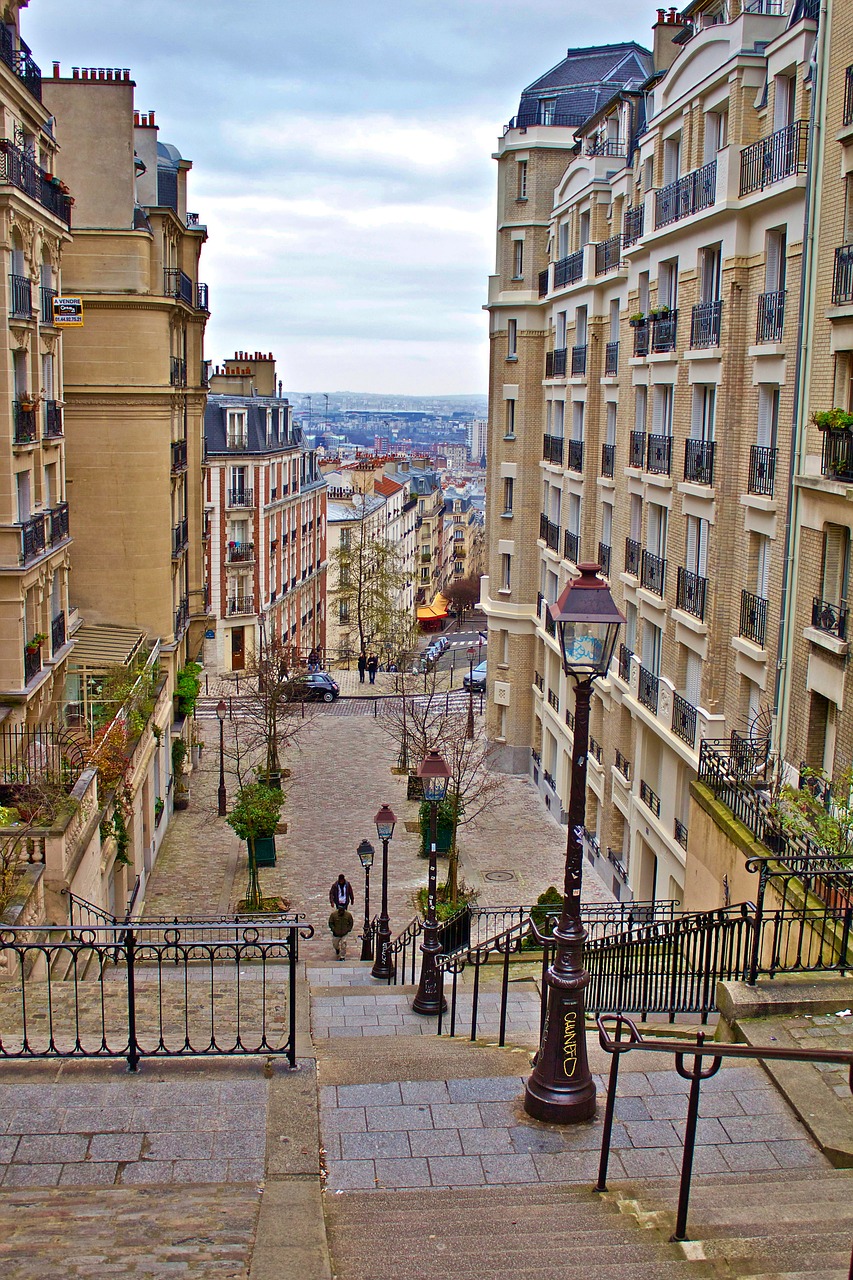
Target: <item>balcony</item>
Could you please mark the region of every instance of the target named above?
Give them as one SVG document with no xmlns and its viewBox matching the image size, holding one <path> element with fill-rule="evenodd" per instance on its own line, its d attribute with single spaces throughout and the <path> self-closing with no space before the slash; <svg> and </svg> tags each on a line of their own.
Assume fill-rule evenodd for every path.
<svg viewBox="0 0 853 1280">
<path fill-rule="evenodd" d="M 10 289 L 9 298 L 9 314 L 10 318 L 24 319 L 28 320 L 32 319 L 32 286 L 30 278 L 10 273 L 9 280 Z"/>
<path fill-rule="evenodd" d="M 605 577 L 609 578 L 611 573 L 611 546 L 599 541 L 598 548 L 598 559 L 601 572 Z"/>
<path fill-rule="evenodd" d="M 697 484 L 709 486 L 713 485 L 715 448 L 714 442 L 697 439 L 688 439 L 685 444 L 684 480 Z"/>
<path fill-rule="evenodd" d="M 660 800 L 658 796 L 644 780 L 641 780 L 640 789 L 640 799 L 650 810 L 656 818 L 660 816 Z"/>
<path fill-rule="evenodd" d="M 748 640 L 763 648 L 765 643 L 768 600 L 743 589 L 741 596 L 741 603 L 738 635 Z"/>
<path fill-rule="evenodd" d="M 44 415 L 43 434 L 46 439 L 54 439 L 61 438 L 63 434 L 63 417 L 62 408 L 53 400 L 46 400 L 44 404 Z"/>
<path fill-rule="evenodd" d="M 671 472 L 672 446 L 672 437 L 668 435 L 661 435 L 649 434 L 647 441 L 646 470 L 653 474 L 670 476 Z"/>
<path fill-rule="evenodd" d="M 540 517 L 540 523 L 539 536 L 552 551 L 559 552 L 559 541 L 560 529 L 559 524 L 552 523 L 543 513 Z"/>
<path fill-rule="evenodd" d="M 21 523 L 21 563 L 26 564 L 43 553 L 46 545 L 45 520 L 44 515 L 38 515 Z"/>
<path fill-rule="evenodd" d="M 54 656 L 66 643 L 66 617 L 64 612 L 60 612 L 52 621 L 51 626 L 51 652 Z"/>
<path fill-rule="evenodd" d="M 637 577 L 639 572 L 642 554 L 642 549 L 639 542 L 627 537 L 625 545 L 625 565 L 624 570 L 627 574 Z"/>
<path fill-rule="evenodd" d="M 671 726 L 673 733 L 693 749 L 695 746 L 697 722 L 697 709 L 682 697 L 676 693 L 673 699 L 673 708 Z"/>
<path fill-rule="evenodd" d="M 783 336 L 786 290 L 780 290 L 759 295 L 757 306 L 756 337 L 756 344 L 781 342 Z"/>
<path fill-rule="evenodd" d="M 679 565 L 677 573 L 676 607 L 700 620 L 704 620 L 707 590 L 707 579 Z"/>
<path fill-rule="evenodd" d="M 615 470 L 615 458 L 616 448 L 614 444 L 602 444 L 601 465 L 601 476 L 608 478 L 613 478 Z"/>
<path fill-rule="evenodd" d="M 688 840 L 688 829 L 677 817 L 674 821 L 674 836 L 678 844 L 685 850 L 687 850 Z"/>
<path fill-rule="evenodd" d="M 600 137 L 587 140 L 586 155 L 590 157 L 601 156 L 613 158 L 624 158 L 627 153 L 626 143 L 618 138 Z"/>
<path fill-rule="evenodd" d="M 207 283 L 197 283 L 195 291 L 195 305 L 197 310 L 209 312 L 209 289 Z"/>
<path fill-rule="evenodd" d="M 631 765 L 629 760 L 625 758 L 617 747 L 615 754 L 615 766 L 617 770 L 626 781 L 630 782 L 631 776 Z"/>
<path fill-rule="evenodd" d="M 40 289 L 40 312 L 42 325 L 53 325 L 54 321 L 53 310 L 53 299 L 58 296 L 57 290 L 42 286 Z"/>
<path fill-rule="evenodd" d="M 625 211 L 623 222 L 623 248 L 631 247 L 643 235 L 644 227 L 644 204 L 630 206 Z"/>
<path fill-rule="evenodd" d="M 584 445 L 582 440 L 569 439 L 568 444 L 568 456 L 567 465 L 569 470 L 582 474 L 583 468 Z"/>
<path fill-rule="evenodd" d="M 49 510 L 47 514 L 49 518 L 50 527 L 49 532 L 50 543 L 51 547 L 56 546 L 70 535 L 69 520 L 69 507 L 68 502 L 61 502 L 55 507 Z"/>
<path fill-rule="evenodd" d="M 177 387 L 187 387 L 187 369 L 186 360 L 182 358 L 173 356 L 170 362 L 170 385 Z"/>
<path fill-rule="evenodd" d="M 562 466 L 564 442 L 562 437 L 545 434 L 543 437 L 543 460 L 557 466 Z"/>
<path fill-rule="evenodd" d="M 584 376 L 586 373 L 587 361 L 587 344 L 581 344 L 572 346 L 571 355 L 571 376 Z"/>
<path fill-rule="evenodd" d="M 253 562 L 255 555 L 255 548 L 253 542 L 229 542 L 227 549 L 227 554 L 226 558 L 228 564 L 243 563 Z"/>
<path fill-rule="evenodd" d="M 25 404 L 16 400 L 13 404 L 14 434 L 14 444 L 19 445 L 35 444 L 38 438 L 37 410 L 35 406 L 30 403 Z"/>
<path fill-rule="evenodd" d="M 27 645 L 24 649 L 24 682 L 26 686 L 38 675 L 42 668 L 42 657 L 40 645 Z"/>
<path fill-rule="evenodd" d="M 559 348 L 546 353 L 545 372 L 545 378 L 558 377 L 564 377 L 566 373 L 567 348 Z"/>
<path fill-rule="evenodd" d="M 178 637 L 185 631 L 189 623 L 189 603 L 187 598 L 183 598 L 175 612 L 174 627 L 175 636 Z"/>
<path fill-rule="evenodd" d="M 426 551 L 422 551 L 420 557 L 420 564 L 426 564 L 431 563 L 432 557 L 432 552 L 428 550 Z"/>
<path fill-rule="evenodd" d="M 187 470 L 187 440 L 178 440 L 171 442 L 171 474 L 175 475 Z"/>
<path fill-rule="evenodd" d="M 821 471 L 825 477 L 842 480 L 853 480 L 853 433 L 847 430 L 825 430 L 823 434 Z"/>
<path fill-rule="evenodd" d="M 192 307 L 194 302 L 195 294 L 192 280 L 185 272 L 176 268 L 164 268 L 164 294 L 181 301 Z"/>
<path fill-rule="evenodd" d="M 650 348 L 651 328 L 650 324 L 648 320 L 636 323 L 632 326 L 634 330 L 633 347 L 633 353 L 635 358 L 642 358 L 648 356 Z"/>
<path fill-rule="evenodd" d="M 836 248 L 833 277 L 832 294 L 832 300 L 835 305 L 842 305 L 853 302 L 853 243 Z"/>
<path fill-rule="evenodd" d="M 11 185 L 22 191 L 36 201 L 70 228 L 72 200 L 61 189 L 59 182 L 48 175 L 37 165 L 29 154 L 20 148 L 11 139 L 0 139 L 0 183 Z"/>
<path fill-rule="evenodd" d="M 19 48 L 15 49 L 12 29 L 4 23 L 0 25 L 0 59 L 20 78 L 35 99 L 42 102 L 41 72 L 39 66 L 33 61 L 30 50 L 23 40 L 19 40 Z"/>
<path fill-rule="evenodd" d="M 254 505 L 253 498 L 253 490 L 248 488 L 240 487 L 228 489 L 226 503 L 227 507 L 235 507 L 240 508 L 251 507 Z"/>
<path fill-rule="evenodd" d="M 173 527 L 172 554 L 172 558 L 178 558 L 188 546 L 188 522 L 186 518 Z"/>
<path fill-rule="evenodd" d="M 604 376 L 616 376 L 618 373 L 619 351 L 619 341 L 608 342 L 605 347 Z"/>
<path fill-rule="evenodd" d="M 603 749 L 596 739 L 592 736 L 589 737 L 589 753 L 597 763 L 601 766 L 603 758 Z"/>
<path fill-rule="evenodd" d="M 624 644 L 620 644 L 618 662 L 618 673 L 620 678 L 626 683 L 630 683 L 631 663 L 633 656 L 633 651 Z"/>
<path fill-rule="evenodd" d="M 622 239 L 621 235 L 617 234 L 595 245 L 595 276 L 600 276 L 618 268 L 621 260 Z"/>
<path fill-rule="evenodd" d="M 846 639 L 846 627 L 848 612 L 846 605 L 837 605 L 816 597 L 813 600 L 811 620 L 812 627 L 826 634 L 832 635 L 841 640 Z"/>
<path fill-rule="evenodd" d="M 643 550 L 642 554 L 640 578 L 641 586 L 660 597 L 664 597 L 666 574 L 667 560 L 647 550 Z"/>
<path fill-rule="evenodd" d="M 651 349 L 652 353 L 662 353 L 676 350 L 677 328 L 677 311 L 671 310 L 652 319 Z"/>
<path fill-rule="evenodd" d="M 559 696 L 557 692 L 552 689 L 548 689 L 547 700 L 550 707 L 559 715 Z"/>
<path fill-rule="evenodd" d="M 202 389 L 208 389 L 210 382 L 210 372 L 212 362 L 209 360 L 201 360 L 200 365 L 199 384 Z"/>
<path fill-rule="evenodd" d="M 580 535 L 566 529 L 564 537 L 564 558 L 575 564 L 579 563 L 580 553 Z"/>
<path fill-rule="evenodd" d="M 538 296 L 541 298 L 547 296 L 549 289 L 549 277 L 550 267 L 538 273 Z"/>
<path fill-rule="evenodd" d="M 659 680 L 656 675 L 644 667 L 640 665 L 638 683 L 638 698 L 641 703 L 654 714 L 657 714 L 659 698 Z"/>
<path fill-rule="evenodd" d="M 749 146 L 741 150 L 740 183 L 740 196 L 751 194 L 794 174 L 805 173 L 807 164 L 808 134 L 808 121 L 796 121 Z"/>
<path fill-rule="evenodd" d="M 631 431 L 629 437 L 629 466 L 640 469 L 644 467 L 646 450 L 646 433 L 641 431 Z"/>
<path fill-rule="evenodd" d="M 655 229 L 666 226 L 712 206 L 715 201 L 716 175 L 716 159 L 674 181 L 655 192 Z"/>
<path fill-rule="evenodd" d="M 845 87 L 842 122 L 845 127 L 853 123 L 853 66 L 849 66 L 846 70 L 845 77 Z"/>
<path fill-rule="evenodd" d="M 752 445 L 750 449 L 750 455 L 748 475 L 748 493 L 757 495 L 773 497 L 774 491 L 776 459 L 778 450 L 767 446 Z"/>
<path fill-rule="evenodd" d="M 554 288 L 556 289 L 572 285 L 581 279 L 583 275 L 583 248 L 557 261 L 554 265 Z"/>
<path fill-rule="evenodd" d="M 708 301 L 693 306 L 691 314 L 691 324 L 690 345 L 691 349 L 698 349 L 719 347 L 720 339 L 722 300 Z"/>
</svg>

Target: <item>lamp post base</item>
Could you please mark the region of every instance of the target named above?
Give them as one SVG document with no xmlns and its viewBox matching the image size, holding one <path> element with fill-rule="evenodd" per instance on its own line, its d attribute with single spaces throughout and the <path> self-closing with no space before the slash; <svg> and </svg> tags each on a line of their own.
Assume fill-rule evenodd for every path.
<svg viewBox="0 0 853 1280">
<path fill-rule="evenodd" d="M 382 920 L 380 919 L 376 935 L 376 957 L 371 972 L 371 977 L 382 980 L 389 980 L 392 975 L 392 967 L 390 961 L 391 932 L 386 920 L 384 929 Z"/>
<path fill-rule="evenodd" d="M 596 1110 L 596 1088 L 590 1072 L 587 1055 L 584 993 L 590 977 L 576 961 L 580 958 L 573 954 L 576 944 L 559 948 L 555 961 L 547 972 L 548 999 L 544 1031 L 536 1063 L 525 1089 L 524 1111 L 534 1118 L 551 1123 L 572 1124 L 592 1119 Z"/>
<path fill-rule="evenodd" d="M 220 787 L 218 793 L 218 817 L 226 816 L 227 812 L 227 795 L 224 787 Z"/>
<path fill-rule="evenodd" d="M 437 957 L 442 951 L 437 941 L 433 946 L 430 942 L 425 942 L 421 945 L 422 963 L 418 990 L 412 1004 L 413 1011 L 424 1016 L 437 1016 L 446 1011 L 447 1006 L 443 991 L 442 975 L 436 963 Z"/>
</svg>

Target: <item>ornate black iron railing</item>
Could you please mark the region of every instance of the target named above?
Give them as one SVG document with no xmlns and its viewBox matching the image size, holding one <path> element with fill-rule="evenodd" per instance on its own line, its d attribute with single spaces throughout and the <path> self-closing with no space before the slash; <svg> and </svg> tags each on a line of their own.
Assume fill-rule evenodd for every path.
<svg viewBox="0 0 853 1280">
<path fill-rule="evenodd" d="M 741 596 L 741 603 L 739 623 L 739 635 L 763 647 L 765 642 L 768 600 L 743 589 Z"/>
<path fill-rule="evenodd" d="M 606 343 L 605 348 L 605 353 L 604 372 L 605 376 L 615 376 L 618 374 L 619 356 L 619 340 Z"/>
<path fill-rule="evenodd" d="M 44 325 L 53 325 L 54 321 L 53 310 L 53 300 L 58 294 L 57 290 L 43 286 L 40 286 L 40 309 L 41 323 Z"/>
<path fill-rule="evenodd" d="M 707 589 L 707 578 L 678 565 L 677 580 L 676 606 L 700 620 L 704 619 Z"/>
<path fill-rule="evenodd" d="M 629 437 L 629 466 L 642 469 L 645 463 L 646 447 L 646 433 L 643 431 L 631 431 Z"/>
<path fill-rule="evenodd" d="M 812 626 L 825 633 L 834 635 L 840 639 L 846 639 L 846 627 L 848 615 L 848 609 L 846 605 L 832 603 L 815 596 L 812 606 Z"/>
<path fill-rule="evenodd" d="M 618 672 L 621 679 L 627 683 L 630 682 L 631 660 L 633 657 L 633 651 L 624 644 L 620 644 L 618 662 Z"/>
<path fill-rule="evenodd" d="M 10 139 L 0 139 L 0 182 L 14 186 L 35 200 L 70 228 L 72 201 L 68 194 L 62 192 L 59 183 L 42 170 L 29 152 L 16 146 Z"/>
<path fill-rule="evenodd" d="M 568 442 L 568 452 L 567 463 L 568 469 L 580 473 L 583 471 L 584 446 L 583 440 L 571 439 Z"/>
<path fill-rule="evenodd" d="M 598 558 L 601 572 L 604 576 L 609 578 L 611 573 L 611 546 L 602 542 L 598 542 Z"/>
<path fill-rule="evenodd" d="M 559 525 L 549 520 L 545 514 L 541 514 L 539 536 L 552 551 L 559 551 L 559 541 L 560 529 Z"/>
<path fill-rule="evenodd" d="M 642 555 L 640 581 L 644 588 L 662 597 L 665 591 L 667 560 L 647 550 L 643 550 Z"/>
<path fill-rule="evenodd" d="M 253 490 L 249 488 L 238 487 L 229 489 L 227 496 L 227 505 L 230 507 L 249 507 L 253 506 Z"/>
<path fill-rule="evenodd" d="M 651 327 L 649 321 L 642 321 L 633 325 L 634 334 L 633 341 L 633 353 L 635 358 L 645 357 L 649 354 L 650 344 L 650 335 Z"/>
<path fill-rule="evenodd" d="M 188 547 L 188 520 L 185 518 L 173 527 L 172 554 L 174 558 L 178 556 Z"/>
<path fill-rule="evenodd" d="M 688 439 L 685 444 L 684 480 L 703 485 L 713 485 L 715 446 L 714 442 L 700 439 Z"/>
<path fill-rule="evenodd" d="M 624 572 L 638 577 L 640 568 L 642 553 L 641 543 L 628 537 L 625 544 L 625 561 Z"/>
<path fill-rule="evenodd" d="M 567 348 L 559 348 L 546 353 L 545 372 L 545 377 L 564 377 L 566 373 Z"/>
<path fill-rule="evenodd" d="M 638 697 L 640 702 L 650 710 L 653 714 L 657 714 L 659 697 L 659 678 L 641 664 L 638 674 Z M 642 786 L 647 785 L 643 782 Z"/>
<path fill-rule="evenodd" d="M 716 174 L 716 161 L 714 160 L 700 168 L 687 174 L 655 192 L 655 228 L 665 226 L 712 206 L 715 200 Z"/>
<path fill-rule="evenodd" d="M 643 235 L 644 225 L 644 204 L 629 206 L 625 211 L 623 222 L 623 247 L 627 248 L 632 245 Z"/>
<path fill-rule="evenodd" d="M 609 478 L 613 478 L 615 469 L 615 458 L 616 446 L 612 444 L 602 444 L 601 467 L 601 475 Z"/>
<path fill-rule="evenodd" d="M 695 747 L 697 724 L 697 709 L 680 695 L 674 694 L 671 726 L 673 733 L 690 746 L 691 748 Z"/>
<path fill-rule="evenodd" d="M 42 670 L 42 655 L 40 645 L 27 645 L 24 649 L 24 680 L 26 686 Z"/>
<path fill-rule="evenodd" d="M 806 172 L 809 124 L 806 120 L 794 122 L 741 150 L 740 173 L 740 196 L 760 190 L 789 176 Z"/>
<path fill-rule="evenodd" d="M 615 269 L 619 266 L 621 258 L 622 236 L 618 234 L 596 244 L 595 249 L 595 269 L 596 277 L 605 274 Z"/>
<path fill-rule="evenodd" d="M 822 453 L 821 466 L 822 474 L 827 477 L 847 480 L 853 478 L 853 433 L 847 430 L 827 430 L 822 433 Z"/>
<path fill-rule="evenodd" d="M 579 344 L 573 346 L 571 350 L 571 376 L 582 376 L 586 374 L 587 358 L 587 344 Z"/>
<path fill-rule="evenodd" d="M 691 349 L 698 349 L 720 346 L 722 300 L 715 300 L 694 305 L 691 314 L 691 328 L 690 343 Z"/>
<path fill-rule="evenodd" d="M 556 436 L 545 434 L 543 437 L 543 460 L 558 466 L 562 466 L 563 460 L 564 441 L 562 436 Z"/>
<path fill-rule="evenodd" d="M 538 294 L 539 298 L 547 296 L 549 289 L 549 276 L 550 268 L 546 268 L 538 273 Z"/>
<path fill-rule="evenodd" d="M 557 261 L 554 265 L 554 289 L 572 285 L 581 279 L 583 274 L 583 259 L 584 253 L 582 249 Z"/>
<path fill-rule="evenodd" d="M 11 318 L 21 318 L 29 320 L 32 318 L 32 284 L 29 278 L 14 274 L 9 275 L 9 314 Z"/>
<path fill-rule="evenodd" d="M 774 493 L 775 473 L 777 453 L 777 449 L 766 446 L 752 445 L 750 449 L 750 455 L 748 477 L 748 492 L 753 494 L 772 497 Z"/>
<path fill-rule="evenodd" d="M 30 49 L 23 40 L 19 38 L 19 48 L 15 47 L 14 35 L 11 27 L 2 22 L 0 26 L 0 58 L 21 80 L 33 96 L 41 103 L 42 99 L 41 70 L 32 58 Z"/>
<path fill-rule="evenodd" d="M 173 475 L 186 470 L 187 465 L 187 441 L 183 439 L 171 442 L 171 471 Z"/>
<path fill-rule="evenodd" d="M 55 400 L 46 400 L 44 404 L 44 424 L 43 431 L 45 439 L 54 439 L 63 436 L 63 414 L 61 406 Z"/>
<path fill-rule="evenodd" d="M 184 302 L 191 307 L 194 301 L 194 289 L 192 280 L 186 273 L 177 268 L 164 268 L 164 294 Z"/>
<path fill-rule="evenodd" d="M 576 533 L 566 529 L 564 539 L 564 558 L 576 564 L 578 563 L 580 556 L 580 536 Z"/>
<path fill-rule="evenodd" d="M 672 447 L 672 436 L 666 435 L 650 434 L 647 439 L 647 445 L 646 468 L 650 473 L 662 475 L 671 475 Z"/>
<path fill-rule="evenodd" d="M 631 763 L 617 748 L 615 752 L 615 766 L 618 772 L 629 782 L 631 778 Z"/>
<path fill-rule="evenodd" d="M 660 799 L 656 792 L 643 780 L 641 780 L 640 787 L 640 799 L 650 810 L 656 818 L 660 816 Z"/>
<path fill-rule="evenodd" d="M 51 650 L 54 655 L 66 642 L 66 618 L 63 610 L 56 617 L 52 619 L 51 628 Z"/>
<path fill-rule="evenodd" d="M 835 253 L 832 290 L 832 302 L 838 306 L 853 301 L 853 244 L 848 244 L 836 248 Z"/>
<path fill-rule="evenodd" d="M 46 544 L 45 525 L 45 519 L 43 515 L 37 515 L 21 523 L 21 537 L 22 541 L 21 562 L 25 564 L 44 552 Z"/>
<path fill-rule="evenodd" d="M 38 437 L 37 410 L 34 405 L 13 401 L 14 443 L 19 445 L 36 443 Z"/>
<path fill-rule="evenodd" d="M 845 89 L 842 121 L 845 126 L 853 123 L 853 65 L 846 68 L 845 77 Z"/>
<path fill-rule="evenodd" d="M 651 352 L 658 353 L 676 350 L 678 311 L 672 310 L 665 314 L 652 318 Z"/>
<path fill-rule="evenodd" d="M 69 536 L 70 529 L 69 520 L 69 502 L 64 501 L 48 511 L 50 545 L 54 546 Z"/>
<path fill-rule="evenodd" d="M 781 341 L 783 336 L 786 290 L 779 290 L 759 295 L 757 306 L 756 331 L 756 343 L 761 344 Z"/>
</svg>

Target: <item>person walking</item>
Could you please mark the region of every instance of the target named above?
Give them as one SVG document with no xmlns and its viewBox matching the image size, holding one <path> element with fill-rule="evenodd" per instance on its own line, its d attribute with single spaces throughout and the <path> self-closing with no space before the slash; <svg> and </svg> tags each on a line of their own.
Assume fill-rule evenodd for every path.
<svg viewBox="0 0 853 1280">
<path fill-rule="evenodd" d="M 377 656 L 373 653 L 371 653 L 367 661 L 367 670 L 369 674 L 369 682 L 371 685 L 375 684 L 375 678 L 379 665 Z"/>
<path fill-rule="evenodd" d="M 328 923 L 332 936 L 333 945 L 337 959 L 341 961 L 345 960 L 346 952 L 347 937 L 353 928 L 353 915 L 344 907 L 339 907 L 331 912 Z"/>
<path fill-rule="evenodd" d="M 329 895 L 330 904 L 334 908 L 341 907 L 345 909 L 349 907 L 354 901 L 354 895 L 352 887 L 344 873 L 340 873 L 337 879 L 333 884 L 330 890 Z"/>
<path fill-rule="evenodd" d="M 359 682 L 363 684 L 365 677 L 365 673 L 367 666 L 367 657 L 365 652 L 363 649 L 358 656 L 357 664 L 359 675 Z"/>
<path fill-rule="evenodd" d="M 320 668 L 320 663 L 319 654 L 316 647 L 309 652 L 307 663 L 307 668 L 309 673 L 316 673 Z"/>
</svg>

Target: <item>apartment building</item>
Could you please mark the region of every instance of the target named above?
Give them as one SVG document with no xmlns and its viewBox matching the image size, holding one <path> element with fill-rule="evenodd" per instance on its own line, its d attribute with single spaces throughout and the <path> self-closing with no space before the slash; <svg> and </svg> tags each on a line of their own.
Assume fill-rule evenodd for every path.
<svg viewBox="0 0 853 1280">
<path fill-rule="evenodd" d="M 468 489 L 449 486 L 444 491 L 445 524 L 443 537 L 445 557 L 444 572 L 445 585 L 449 589 L 455 581 L 472 576 L 479 576 L 483 571 L 484 529 L 483 514 L 474 503 Z"/>
<path fill-rule="evenodd" d="M 583 560 L 599 563 L 627 620 L 617 661 L 592 702 L 586 850 L 618 897 L 686 899 L 692 784 L 698 773 L 700 743 L 759 725 L 772 714 L 780 623 L 771 601 L 781 600 L 798 332 L 797 317 L 811 105 L 809 68 L 818 26 L 800 2 L 699 0 L 680 13 L 660 11 L 651 52 L 631 44 L 577 50 L 527 90 L 498 147 L 498 270 L 490 285 L 491 349 L 488 510 L 490 563 L 482 597 L 491 628 L 489 726 L 508 769 L 531 772 L 554 816 L 563 814 L 569 790 L 574 692 L 562 674 L 554 627 L 545 611 Z"/>
<path fill-rule="evenodd" d="M 19 12 L 23 5 L 11 0 L 0 24 L 0 111 L 3 120 L 0 147 L 0 214 L 2 221 L 5 356 L 1 366 L 0 462 L 4 475 L 0 501 L 2 592 L 0 596 L 0 715 L 6 728 L 61 719 L 73 627 L 69 599 L 70 534 L 66 488 L 66 448 L 63 412 L 62 332 L 54 323 L 52 299 L 58 293 L 68 245 L 73 199 L 57 177 L 57 139 L 49 105 L 43 101 L 41 73 L 19 31 Z"/>
<path fill-rule="evenodd" d="M 290 403 L 282 397 L 273 354 L 238 352 L 213 371 L 204 421 L 205 467 L 205 555 L 210 594 L 210 627 L 205 643 L 205 661 L 221 671 L 240 671 L 253 661 L 263 640 L 275 638 L 293 650 L 294 661 L 326 646 L 326 487 L 314 454 L 304 443 L 302 428 L 294 423 Z"/>
</svg>

